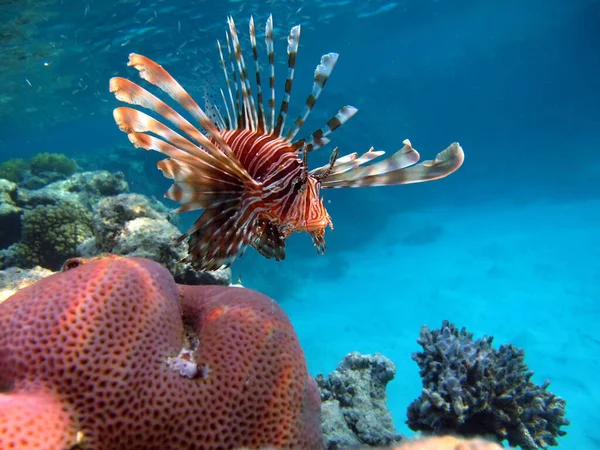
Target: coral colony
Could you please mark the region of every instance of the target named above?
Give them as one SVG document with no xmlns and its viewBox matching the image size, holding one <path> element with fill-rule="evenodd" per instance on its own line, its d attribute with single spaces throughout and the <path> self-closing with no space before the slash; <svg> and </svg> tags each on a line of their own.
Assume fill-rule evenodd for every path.
<svg viewBox="0 0 600 450">
<path fill-rule="evenodd" d="M 451 432 L 466 436 L 477 435 L 490 435 L 501 441 L 505 440 L 512 446 L 519 446 L 526 450 L 531 450 L 557 445 L 556 437 L 566 434 L 560 427 L 570 424 L 565 417 L 565 401 L 547 390 L 549 384 L 548 380 L 538 387 L 531 380 L 533 374 L 524 362 L 524 351 L 509 345 L 502 345 L 498 350 L 491 347 L 493 337 L 486 337 L 476 340 L 464 328 L 460 331 L 451 323 L 444 321 L 440 330 L 430 331 L 427 327 L 423 327 L 418 343 L 423 347 L 423 351 L 412 356 L 419 366 L 423 384 L 423 394 L 408 407 L 408 425 L 414 430 L 438 433 Z"/>
</svg>

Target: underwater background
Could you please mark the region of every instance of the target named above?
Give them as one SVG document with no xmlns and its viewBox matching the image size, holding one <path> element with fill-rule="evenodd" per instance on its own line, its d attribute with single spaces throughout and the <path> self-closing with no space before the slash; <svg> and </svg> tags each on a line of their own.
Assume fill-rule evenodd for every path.
<svg viewBox="0 0 600 450">
<path fill-rule="evenodd" d="M 552 391 L 567 400 L 568 434 L 559 440 L 559 448 L 600 448 L 597 376 L 600 366 L 600 135 L 600 0 L 482 0 L 317 1 L 130 0 L 112 1 L 0 1 L 0 163 L 15 158 L 30 158 L 42 152 L 62 153 L 76 160 L 83 170 L 123 171 L 130 191 L 160 198 L 170 184 L 155 167 L 161 156 L 133 148 L 114 123 L 111 110 L 119 104 L 107 90 L 111 76 L 134 76 L 126 64 L 129 52 L 141 53 L 164 65 L 196 99 L 222 85 L 216 41 L 223 38 L 226 15 L 233 15 L 245 40 L 247 19 L 253 15 L 260 30 L 271 12 L 275 22 L 278 87 L 285 80 L 285 37 L 293 24 L 303 25 L 291 107 L 292 115 L 300 111 L 312 83 L 312 74 L 321 54 L 339 51 L 340 60 L 306 127 L 311 132 L 347 103 L 357 107 L 360 112 L 332 138 L 341 155 L 373 147 L 393 153 L 407 137 L 426 159 L 455 141 L 459 141 L 466 152 L 465 164 L 457 173 L 441 181 L 404 186 L 326 191 L 324 196 L 336 230 L 327 233 L 327 254 L 319 257 L 304 233 L 290 237 L 285 262 L 268 261 L 250 249 L 232 268 L 234 279 L 241 275 L 244 285 L 270 295 L 283 306 L 297 329 L 312 374 L 331 372 L 350 351 L 381 352 L 395 362 L 398 374 L 388 387 L 388 403 L 399 432 L 411 433 L 404 423 L 408 404 L 422 392 L 418 368 L 411 358 L 422 324 L 437 329 L 445 318 L 479 336 L 493 335 L 495 344 L 508 343 L 524 348 L 536 384 L 550 378 Z M 327 163 L 329 150 L 311 153 L 311 167 Z M 197 218 L 196 212 L 181 217 L 182 231 Z"/>
</svg>

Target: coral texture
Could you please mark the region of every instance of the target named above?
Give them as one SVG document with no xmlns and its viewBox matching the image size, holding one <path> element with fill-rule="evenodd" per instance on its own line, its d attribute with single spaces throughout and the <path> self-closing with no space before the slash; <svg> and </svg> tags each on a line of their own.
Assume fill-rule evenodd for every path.
<svg viewBox="0 0 600 450">
<path fill-rule="evenodd" d="M 335 371 L 331 373 L 327 379 L 322 375 L 318 375 L 316 379 L 321 395 L 322 403 L 322 426 L 327 450 L 354 448 L 361 445 L 389 445 L 402 439 L 395 431 L 391 414 L 386 405 L 386 386 L 394 377 L 396 370 L 394 363 L 381 354 L 365 355 L 355 352 L 346 355 Z"/>
<path fill-rule="evenodd" d="M 556 437 L 566 434 L 560 427 L 570 424 L 565 417 L 565 401 L 547 390 L 549 381 L 537 387 L 531 380 L 533 374 L 524 362 L 524 351 L 509 345 L 502 345 L 498 350 L 492 347 L 492 337 L 484 337 L 475 341 L 472 333 L 468 333 L 464 328 L 460 331 L 448 321 L 444 321 L 440 330 L 431 331 L 423 326 L 418 342 L 423 348 L 423 352 L 414 354 L 413 358 L 419 366 L 423 384 L 423 394 L 408 407 L 408 424 L 411 429 L 437 433 L 454 433 L 466 436 L 482 435 L 495 436 L 499 441 L 506 440 L 512 446 L 519 446 L 527 450 L 557 445 Z"/>
<path fill-rule="evenodd" d="M 19 183 L 20 187 L 25 187 L 29 189 L 36 189 L 58 180 L 62 179 L 74 173 L 77 168 L 77 163 L 73 160 L 62 154 L 48 153 L 38 153 L 29 160 L 19 159 L 13 159 L 0 163 L 0 178 Z"/>
<path fill-rule="evenodd" d="M 76 246 L 91 235 L 91 209 L 104 195 L 114 195 L 128 189 L 122 175 L 101 171 L 93 172 L 77 173 L 65 180 L 55 182 L 41 188 L 33 190 L 25 189 L 22 184 L 11 183 L 5 180 L 0 180 L 0 253 L 0 269 L 15 266 L 26 268 L 39 264 L 48 269 L 57 270 L 65 259 L 76 256 Z"/>
<path fill-rule="evenodd" d="M 78 435 L 68 412 L 58 399 L 53 395 L 39 390 L 34 393 L 23 392 L 7 394 L 0 393 L 0 449 L 4 450 L 15 449 L 39 450 L 58 449 L 68 449 L 77 444 Z"/>
<path fill-rule="evenodd" d="M 178 286 L 168 271 L 156 263 L 145 259 L 113 256 L 89 261 L 77 260 L 65 266 L 66 271 L 46 278 L 20 291 L 0 305 L 0 414 L 5 420 L 7 432 L 35 439 L 47 427 L 64 431 L 60 445 L 45 448 L 64 450 L 64 442 L 77 443 L 80 448 L 101 449 L 222 449 L 267 447 L 305 449 L 322 449 L 319 415 L 320 402 L 315 383 L 307 373 L 305 359 L 292 326 L 283 311 L 269 298 L 250 290 L 217 286 Z M 2 405 L 17 402 L 20 395 L 48 393 L 49 414 L 43 421 L 28 420 Z M 31 448 L 18 441 L 13 449 Z M 65 421 L 60 411 L 69 411 L 69 421 Z"/>
<path fill-rule="evenodd" d="M 13 245 L 10 250 L 14 262 L 18 262 L 20 266 L 28 268 L 38 265 L 51 270 L 58 270 L 66 259 L 77 256 L 76 246 L 91 235 L 91 215 L 80 205 L 70 202 L 60 202 L 55 205 L 39 206 L 25 212 L 22 218 L 22 235 L 20 243 Z"/>
<path fill-rule="evenodd" d="M 29 163 L 32 173 L 37 174 L 45 172 L 55 172 L 67 176 L 69 176 L 75 172 L 77 168 L 77 163 L 73 160 L 62 154 L 50 153 L 39 153 L 32 157 Z"/>
</svg>

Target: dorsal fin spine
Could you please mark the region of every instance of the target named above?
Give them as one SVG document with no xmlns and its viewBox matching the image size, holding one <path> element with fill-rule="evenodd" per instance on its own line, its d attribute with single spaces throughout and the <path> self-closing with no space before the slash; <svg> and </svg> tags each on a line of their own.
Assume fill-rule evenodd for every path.
<svg viewBox="0 0 600 450">
<path fill-rule="evenodd" d="M 243 106 L 248 119 L 248 121 L 245 128 L 256 131 L 258 119 L 250 84 L 248 79 L 248 75 L 235 23 L 231 15 L 228 19 L 229 28 L 233 44 L 235 59 L 236 59 L 240 76 L 240 83 L 242 95 Z"/>
<path fill-rule="evenodd" d="M 231 88 L 231 84 L 228 73 L 220 41 L 217 40 L 217 44 L 218 48 L 223 71 L 225 78 L 230 101 L 234 116 L 230 115 L 230 111 L 222 89 L 221 88 L 221 92 L 223 97 L 223 101 L 225 105 L 228 119 L 229 119 L 229 126 L 233 128 L 237 128 L 237 115 L 235 111 L 235 105 Z"/>
<path fill-rule="evenodd" d="M 322 91 L 337 62 L 339 55 L 336 53 L 329 53 L 322 56 L 319 64 L 316 68 L 314 74 L 314 82 L 311 94 L 307 98 L 303 113 L 297 118 L 293 127 L 289 131 L 285 138 L 286 140 L 291 141 L 299 131 L 312 110 Z"/>
<path fill-rule="evenodd" d="M 250 17 L 249 32 L 255 66 L 256 85 L 257 89 L 258 119 L 258 132 L 264 132 L 265 128 L 265 118 L 262 92 L 260 70 L 260 66 L 258 58 L 258 53 L 256 39 L 255 27 L 253 17 Z"/>
<path fill-rule="evenodd" d="M 297 25 L 292 28 L 288 37 L 288 45 L 287 49 L 288 57 L 288 74 L 285 85 L 284 97 L 281 104 L 276 126 L 273 134 L 281 136 L 284 128 L 291 95 L 296 59 L 300 34 L 300 25 Z"/>
<path fill-rule="evenodd" d="M 265 40 L 269 63 L 270 69 L 269 85 L 270 89 L 270 98 L 268 102 L 270 121 L 270 126 L 268 123 L 267 130 L 269 133 L 273 133 L 275 125 L 275 76 L 274 57 L 273 18 L 270 14 L 265 27 Z"/>
<path fill-rule="evenodd" d="M 237 81 L 237 72 L 235 68 L 234 58 L 232 49 L 231 45 L 231 41 L 228 32 L 226 32 L 226 39 L 230 61 L 230 65 L 231 67 L 233 84 L 235 89 L 236 107 L 235 106 L 237 130 L 245 127 L 245 123 L 240 97 L 239 89 Z"/>
</svg>

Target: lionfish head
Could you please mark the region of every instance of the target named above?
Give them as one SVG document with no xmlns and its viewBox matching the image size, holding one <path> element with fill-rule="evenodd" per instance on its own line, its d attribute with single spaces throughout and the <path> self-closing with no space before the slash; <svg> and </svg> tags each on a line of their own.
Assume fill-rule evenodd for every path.
<svg viewBox="0 0 600 450">
<path fill-rule="evenodd" d="M 320 195 L 320 180 L 314 177 L 309 176 L 307 180 L 306 187 L 301 195 L 304 199 L 303 203 L 306 205 L 306 214 L 302 228 L 302 230 L 308 232 L 312 239 L 314 245 L 320 254 L 325 253 L 325 231 L 327 227 L 333 228 L 332 222 L 325 206 L 323 199 Z"/>
</svg>

